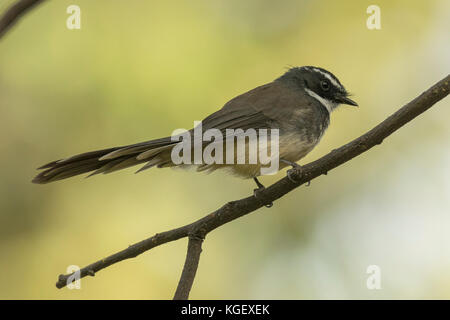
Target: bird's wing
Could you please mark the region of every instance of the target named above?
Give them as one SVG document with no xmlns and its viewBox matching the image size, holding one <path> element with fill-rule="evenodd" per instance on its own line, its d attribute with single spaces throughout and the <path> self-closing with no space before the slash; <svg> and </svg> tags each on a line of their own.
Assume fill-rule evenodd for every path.
<svg viewBox="0 0 450 320">
<path fill-rule="evenodd" d="M 203 131 L 210 129 L 217 129 L 223 132 L 227 129 L 241 129 L 246 130 L 251 128 L 256 129 L 270 128 L 272 120 L 262 112 L 251 109 L 240 109 L 221 112 L 223 109 L 208 117 L 204 120 L 202 122 Z"/>
<path fill-rule="evenodd" d="M 281 95 L 285 93 L 282 88 L 281 89 L 277 83 L 274 82 L 258 87 L 234 98 L 224 105 L 224 107 L 206 118 L 202 122 L 203 130 L 215 128 L 222 131 L 228 129 L 241 129 L 245 130 L 251 128 L 256 129 L 260 129 L 277 127 L 276 121 L 283 110 L 280 104 Z"/>
</svg>

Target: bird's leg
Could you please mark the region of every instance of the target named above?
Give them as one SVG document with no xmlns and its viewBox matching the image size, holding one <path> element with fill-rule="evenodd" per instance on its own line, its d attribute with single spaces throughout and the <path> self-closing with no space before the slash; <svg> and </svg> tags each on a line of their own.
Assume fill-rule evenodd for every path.
<svg viewBox="0 0 450 320">
<path fill-rule="evenodd" d="M 302 166 L 294 162 L 283 159 L 280 159 L 280 162 L 282 162 L 292 167 L 291 169 L 287 170 L 287 176 L 290 181 L 296 184 L 299 182 L 292 177 L 293 171 L 294 170 L 298 172 L 301 172 L 302 170 Z M 308 182 L 306 186 L 310 186 L 310 182 Z"/>
<path fill-rule="evenodd" d="M 256 178 L 258 177 L 255 177 L 253 178 L 255 182 L 257 185 L 258 189 L 265 189 L 265 186 Z"/>
<path fill-rule="evenodd" d="M 253 178 L 255 182 L 256 183 L 258 188 L 256 189 L 254 189 L 254 197 L 259 200 L 260 200 L 259 196 L 261 191 L 263 191 L 265 188 L 265 186 L 260 182 L 259 181 L 256 177 Z M 271 202 L 263 205 L 268 208 L 269 208 L 273 206 L 273 203 Z"/>
</svg>

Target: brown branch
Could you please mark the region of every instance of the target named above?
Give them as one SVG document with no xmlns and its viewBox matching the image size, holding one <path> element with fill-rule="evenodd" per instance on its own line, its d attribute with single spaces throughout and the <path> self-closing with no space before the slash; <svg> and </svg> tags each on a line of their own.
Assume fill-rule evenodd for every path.
<svg viewBox="0 0 450 320">
<path fill-rule="evenodd" d="M 46 0 L 20 0 L 15 3 L 1 16 L 0 21 L 0 40 L 4 36 L 9 29 L 17 22 L 20 17 L 32 8 Z"/>
<path fill-rule="evenodd" d="M 377 145 L 382 143 L 384 139 L 413 119 L 430 108 L 437 102 L 443 99 L 449 94 L 450 86 L 450 74 L 419 96 L 404 106 L 368 132 L 354 140 L 320 158 L 293 171 L 291 178 L 295 179 L 297 184 L 285 177 L 258 193 L 258 199 L 252 196 L 235 201 L 229 202 L 217 210 L 191 224 L 155 235 L 115 254 L 81 269 L 81 277 L 91 275 L 117 262 L 134 257 L 162 244 L 180 239 L 185 237 L 189 237 L 188 251 L 185 264 L 179 284 L 174 298 L 187 300 L 197 268 L 201 250 L 202 239 L 211 231 L 229 222 L 254 211 L 260 208 L 266 203 L 275 201 L 294 189 L 337 167 Z M 60 275 L 56 287 L 61 288 L 67 285 L 69 278 L 72 274 Z"/>
<path fill-rule="evenodd" d="M 179 282 L 174 296 L 174 300 L 187 300 L 195 277 L 199 262 L 200 256 L 202 249 L 201 247 L 204 239 L 201 235 L 190 235 L 189 237 L 188 246 L 185 264 L 182 273 L 181 277 Z"/>
</svg>

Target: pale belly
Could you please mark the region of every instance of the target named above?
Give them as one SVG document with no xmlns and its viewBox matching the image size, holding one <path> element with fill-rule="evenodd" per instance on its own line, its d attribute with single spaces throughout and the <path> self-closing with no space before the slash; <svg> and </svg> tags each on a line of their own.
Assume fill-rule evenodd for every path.
<svg viewBox="0 0 450 320">
<path fill-rule="evenodd" d="M 248 164 L 247 162 L 244 164 L 214 164 L 206 166 L 201 166 L 197 167 L 198 171 L 212 172 L 218 169 L 222 169 L 233 175 L 243 178 L 251 178 L 267 174 L 274 174 L 288 165 L 283 162 L 279 162 L 272 164 L 263 164 L 258 161 L 256 164 Z M 295 133 L 288 135 L 284 135 L 279 138 L 279 155 L 278 160 L 281 159 L 287 160 L 291 162 L 297 162 L 305 156 L 316 146 L 320 139 L 320 137 L 315 141 L 308 141 L 300 136 L 300 134 Z M 266 170 L 262 170 L 265 166 Z"/>
</svg>

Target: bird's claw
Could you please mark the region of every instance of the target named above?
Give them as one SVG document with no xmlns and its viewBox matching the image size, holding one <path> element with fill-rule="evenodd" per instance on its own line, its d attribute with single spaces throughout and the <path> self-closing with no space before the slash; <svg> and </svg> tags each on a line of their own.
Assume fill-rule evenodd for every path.
<svg viewBox="0 0 450 320">
<path fill-rule="evenodd" d="M 292 176 L 294 173 L 294 169 L 291 169 L 287 170 L 287 178 L 292 182 L 295 184 L 299 183 L 298 182 L 297 180 L 292 177 Z"/>
<path fill-rule="evenodd" d="M 264 204 L 265 207 L 270 208 L 273 206 L 273 202 L 265 203 L 264 203 L 262 198 L 261 200 L 260 194 L 265 188 L 263 187 L 261 188 L 254 189 L 254 197 L 259 201 Z"/>
<path fill-rule="evenodd" d="M 262 191 L 266 189 L 265 188 L 264 185 L 259 182 L 257 178 L 254 178 L 254 180 L 256 183 L 258 187 L 256 190 L 255 188 L 253 193 L 255 198 L 262 203 L 263 203 L 265 207 L 270 208 L 273 206 L 273 202 L 265 203 L 264 204 L 263 199 L 259 196 Z"/>
<path fill-rule="evenodd" d="M 291 169 L 287 170 L 287 178 L 292 182 L 295 184 L 299 183 L 300 182 L 295 179 L 294 179 L 292 175 L 296 172 L 301 172 L 302 168 L 303 167 L 298 164 L 284 159 L 280 159 L 280 161 L 292 167 Z M 310 182 L 308 182 L 307 186 L 309 186 Z"/>
</svg>

